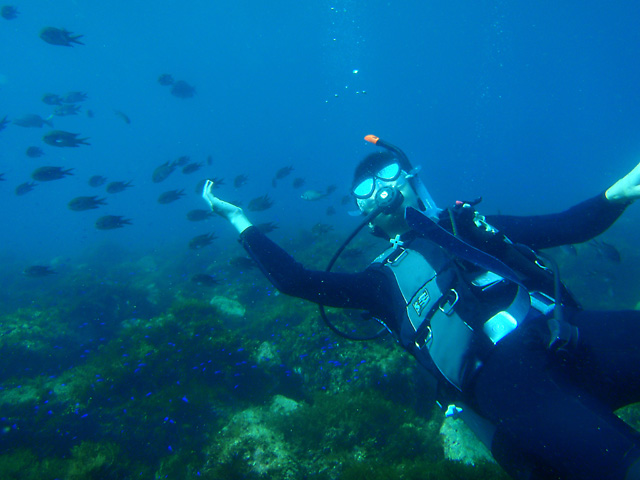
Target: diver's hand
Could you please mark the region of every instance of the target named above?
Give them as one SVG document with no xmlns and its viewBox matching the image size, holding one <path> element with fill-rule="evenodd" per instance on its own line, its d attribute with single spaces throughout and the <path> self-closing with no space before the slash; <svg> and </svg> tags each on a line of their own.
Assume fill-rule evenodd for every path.
<svg viewBox="0 0 640 480">
<path fill-rule="evenodd" d="M 204 186 L 202 196 L 209 205 L 212 211 L 224 217 L 241 233 L 248 227 L 252 226 L 251 223 L 244 214 L 241 208 L 217 198 L 213 193 L 214 182 L 207 180 Z"/>
<path fill-rule="evenodd" d="M 640 198 L 640 163 L 634 169 L 625 176 L 619 180 L 606 191 L 605 195 L 608 200 L 618 203 L 631 202 L 639 198 Z"/>
</svg>

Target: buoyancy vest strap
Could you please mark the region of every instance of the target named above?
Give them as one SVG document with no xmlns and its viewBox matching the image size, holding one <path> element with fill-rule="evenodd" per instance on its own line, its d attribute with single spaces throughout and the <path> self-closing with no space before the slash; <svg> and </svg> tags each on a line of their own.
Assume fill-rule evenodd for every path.
<svg viewBox="0 0 640 480">
<path fill-rule="evenodd" d="M 506 279 L 526 288 L 515 272 L 508 266 L 496 258 L 470 245 L 458 237 L 454 236 L 431 219 L 412 207 L 406 208 L 405 217 L 408 225 L 414 230 L 422 234 L 454 255 L 473 264 L 486 270 L 491 271 L 501 276 Z"/>
</svg>

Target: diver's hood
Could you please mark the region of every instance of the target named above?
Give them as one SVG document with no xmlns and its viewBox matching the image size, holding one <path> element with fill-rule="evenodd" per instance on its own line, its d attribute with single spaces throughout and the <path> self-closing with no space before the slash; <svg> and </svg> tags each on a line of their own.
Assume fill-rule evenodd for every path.
<svg viewBox="0 0 640 480">
<path fill-rule="evenodd" d="M 419 199 L 419 210 L 427 216 L 434 220 L 438 221 L 439 213 L 443 210 L 438 208 L 426 187 L 418 175 L 421 167 L 414 167 L 409 160 L 405 153 L 399 148 L 389 143 L 384 141 L 373 135 L 366 135 L 365 140 L 377 146 L 383 147 L 391 152 L 396 156 L 401 167 L 404 171 L 408 172 L 407 180 Z M 358 211 L 349 213 L 352 215 L 361 216 L 364 212 Z"/>
</svg>

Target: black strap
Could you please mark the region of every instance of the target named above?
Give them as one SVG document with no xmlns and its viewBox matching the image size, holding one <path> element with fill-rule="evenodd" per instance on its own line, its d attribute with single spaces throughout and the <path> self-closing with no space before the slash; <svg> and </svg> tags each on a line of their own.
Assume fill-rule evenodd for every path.
<svg viewBox="0 0 640 480">
<path fill-rule="evenodd" d="M 406 209 L 405 216 L 407 223 L 411 229 L 418 232 L 442 247 L 449 252 L 458 257 L 486 270 L 496 273 L 504 278 L 517 284 L 526 289 L 527 288 L 518 277 L 515 271 L 498 259 L 476 248 L 455 236 L 440 226 L 434 221 L 414 208 L 410 207 Z"/>
</svg>

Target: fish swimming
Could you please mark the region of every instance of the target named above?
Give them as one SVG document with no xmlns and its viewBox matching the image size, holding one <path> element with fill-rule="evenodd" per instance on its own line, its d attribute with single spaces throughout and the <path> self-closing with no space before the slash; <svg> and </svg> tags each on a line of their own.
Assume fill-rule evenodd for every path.
<svg viewBox="0 0 640 480">
<path fill-rule="evenodd" d="M 161 194 L 158 198 L 157 202 L 161 204 L 168 204 L 176 201 L 185 195 L 183 190 L 171 190 Z"/>
<path fill-rule="evenodd" d="M 327 192 L 323 192 L 316 190 L 307 190 L 302 194 L 300 198 L 307 201 L 316 201 L 327 197 L 328 193 Z"/>
<path fill-rule="evenodd" d="M 57 147 L 77 147 L 80 145 L 91 145 L 85 141 L 89 138 L 77 138 L 79 134 L 75 134 L 73 133 L 60 130 L 54 130 L 43 136 L 43 141 L 49 145 Z"/>
<path fill-rule="evenodd" d="M 152 179 L 153 183 L 159 183 L 163 181 L 176 169 L 176 165 L 168 161 L 163 164 L 157 167 L 154 171 L 152 175 Z"/>
<path fill-rule="evenodd" d="M 171 93 L 174 96 L 184 99 L 193 97 L 196 91 L 194 87 L 190 85 L 184 81 L 180 80 L 172 84 Z"/>
<path fill-rule="evenodd" d="M 28 193 L 34 189 L 37 185 L 37 183 L 33 182 L 26 182 L 17 186 L 15 190 L 15 194 L 18 196 L 22 196 Z"/>
<path fill-rule="evenodd" d="M 23 274 L 28 277 L 33 278 L 39 278 L 46 277 L 53 274 L 57 273 L 48 266 L 40 265 L 33 265 L 28 267 L 23 270 Z"/>
<path fill-rule="evenodd" d="M 92 209 L 96 209 L 102 205 L 106 205 L 106 199 L 95 196 L 80 196 L 71 200 L 68 204 L 68 208 L 73 211 L 83 211 Z"/>
<path fill-rule="evenodd" d="M 8 5 L 4 5 L 0 10 L 0 16 L 7 20 L 11 20 L 16 19 L 19 13 L 16 7 Z"/>
<path fill-rule="evenodd" d="M 203 164 L 198 162 L 194 162 L 186 165 L 182 168 L 182 173 L 185 174 L 190 174 L 195 172 L 199 170 L 203 167 Z"/>
<path fill-rule="evenodd" d="M 127 188 L 134 187 L 131 185 L 131 181 L 126 182 L 120 181 L 115 181 L 109 183 L 106 188 L 106 192 L 112 194 L 121 192 L 127 189 Z"/>
<path fill-rule="evenodd" d="M 104 184 L 107 180 L 107 178 L 103 176 L 99 175 L 94 175 L 88 180 L 88 184 L 92 187 L 98 187 Z"/>
<path fill-rule="evenodd" d="M 197 235 L 191 239 L 188 245 L 190 249 L 194 250 L 198 250 L 205 247 L 209 245 L 217 238 L 214 233 L 209 233 L 207 234 Z"/>
<path fill-rule="evenodd" d="M 46 124 L 51 127 L 53 127 L 53 123 L 49 119 L 45 119 L 40 116 L 36 114 L 26 114 L 13 120 L 13 124 L 23 127 L 28 128 L 40 128 Z"/>
<path fill-rule="evenodd" d="M 131 121 L 128 115 L 119 110 L 114 110 L 115 115 L 122 119 L 126 124 L 130 124 L 131 122 Z"/>
<path fill-rule="evenodd" d="M 43 150 L 38 147 L 35 146 L 31 146 L 27 148 L 25 152 L 28 157 L 33 158 L 37 158 L 43 156 L 44 154 Z"/>
<path fill-rule="evenodd" d="M 208 274 L 200 273 L 201 274 L 196 274 L 191 277 L 191 281 L 196 284 L 200 286 L 212 287 L 221 284 L 214 276 Z"/>
<path fill-rule="evenodd" d="M 97 219 L 95 223 L 95 227 L 100 230 L 110 230 L 124 227 L 126 225 L 131 225 L 131 220 L 127 219 L 122 216 L 111 215 L 107 215 L 101 217 Z"/>
<path fill-rule="evenodd" d="M 268 209 L 272 207 L 274 203 L 272 199 L 266 194 L 265 195 L 252 199 L 249 203 L 247 208 L 251 211 L 263 211 Z"/>
<path fill-rule="evenodd" d="M 46 27 L 41 30 L 39 35 L 42 40 L 52 45 L 65 46 L 73 47 L 74 44 L 85 45 L 78 40 L 84 36 L 82 35 L 74 35 L 70 32 L 66 30 L 53 27 Z"/>
<path fill-rule="evenodd" d="M 31 177 L 34 180 L 43 182 L 48 181 L 52 181 L 64 178 L 70 175 L 74 175 L 70 172 L 74 169 L 71 169 L 64 170 L 63 167 L 51 166 L 44 166 L 37 169 L 32 172 Z"/>
<path fill-rule="evenodd" d="M 202 221 L 211 218 L 214 214 L 212 211 L 200 209 L 195 209 L 187 212 L 186 216 L 188 220 L 193 222 Z"/>
<path fill-rule="evenodd" d="M 87 93 L 82 92 L 78 91 L 71 91 L 73 92 L 68 92 L 68 93 L 61 97 L 61 101 L 65 103 L 75 103 L 84 102 L 88 97 Z"/>
</svg>

